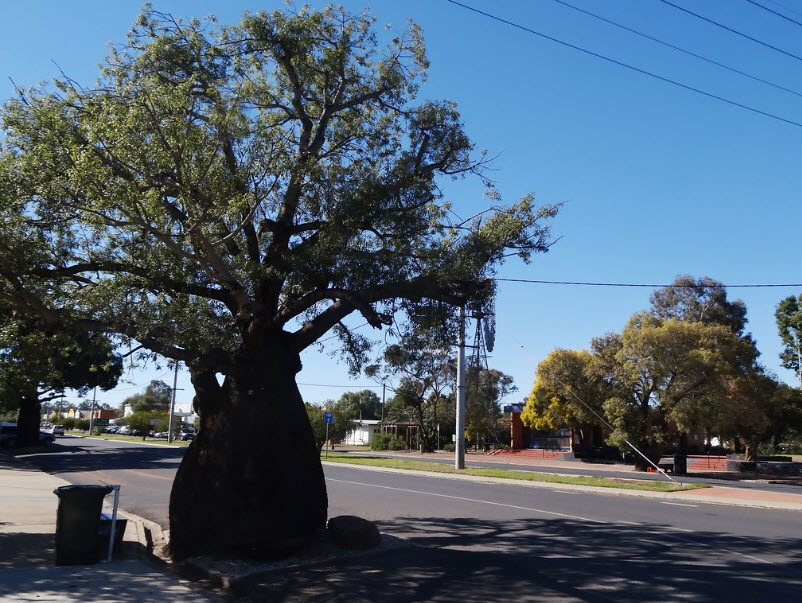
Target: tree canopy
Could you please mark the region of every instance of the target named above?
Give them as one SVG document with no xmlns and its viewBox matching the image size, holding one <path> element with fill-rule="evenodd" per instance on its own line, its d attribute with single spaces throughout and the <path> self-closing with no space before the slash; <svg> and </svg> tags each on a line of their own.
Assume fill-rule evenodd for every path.
<svg viewBox="0 0 802 603">
<path fill-rule="evenodd" d="M 558 349 L 551 352 L 536 368 L 536 379 L 531 393 L 521 414 L 521 419 L 524 424 L 538 430 L 554 430 L 566 427 L 576 430 L 582 440 L 582 425 L 597 425 L 602 422 L 597 416 L 603 413 L 602 404 L 608 396 L 602 378 L 592 370 L 593 356 L 585 350 L 572 350 Z"/>
<path fill-rule="evenodd" d="M 134 412 L 143 412 L 156 410 L 165 411 L 169 411 L 172 400 L 172 388 L 167 384 L 160 380 L 152 380 L 146 388 L 144 393 L 127 397 L 122 403 L 122 407 L 129 404 Z"/>
<path fill-rule="evenodd" d="M 122 358 L 114 353 L 109 339 L 101 334 L 72 329 L 67 326 L 58 328 L 43 322 L 32 316 L 10 309 L 0 323 L 0 409 L 6 412 L 13 411 L 17 414 L 18 428 L 17 443 L 22 446 L 37 443 L 41 413 L 41 405 L 62 395 L 65 389 L 74 389 L 83 395 L 89 388 L 96 387 L 106 390 L 113 388 L 122 372 Z"/>
<path fill-rule="evenodd" d="M 802 294 L 798 297 L 790 296 L 781 301 L 778 305 L 775 313 L 779 334 L 784 347 L 780 355 L 784 367 L 796 371 L 800 379 L 800 384 L 802 388 L 802 367 L 800 367 L 800 359 L 802 355 L 802 306 Z"/>
<path fill-rule="evenodd" d="M 635 313 L 620 333 L 611 333 L 592 339 L 590 351 L 555 350 L 538 366 L 537 379 L 522 416 L 524 423 L 539 429 L 566 427 L 577 429 L 581 424 L 606 422 L 611 430 L 607 441 L 629 452 L 631 443 L 651 458 L 659 455 L 668 444 L 675 443 L 683 450 L 685 435 L 698 430 L 747 439 L 753 444 L 777 426 L 771 419 L 775 406 L 771 401 L 776 384 L 757 363 L 758 352 L 750 335 L 745 333 L 746 309 L 741 301 L 728 301 L 724 286 L 713 279 L 681 276 L 670 286 L 653 292 L 651 310 Z M 645 462 L 636 455 L 636 463 L 641 465 Z"/>
</svg>

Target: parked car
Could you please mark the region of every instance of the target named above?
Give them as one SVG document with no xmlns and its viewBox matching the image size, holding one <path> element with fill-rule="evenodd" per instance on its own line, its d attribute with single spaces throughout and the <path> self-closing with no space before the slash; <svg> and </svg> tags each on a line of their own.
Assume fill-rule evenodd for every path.
<svg viewBox="0 0 802 603">
<path fill-rule="evenodd" d="M 16 447 L 17 431 L 17 423 L 3 423 L 0 426 L 0 448 L 12 448 Z M 48 447 L 53 445 L 55 441 L 54 435 L 45 431 L 41 430 L 39 432 L 39 443 L 41 446 Z"/>
<path fill-rule="evenodd" d="M 65 430 L 63 426 L 61 425 L 52 425 L 48 430 L 49 433 L 55 436 L 56 435 L 61 435 L 61 436 L 65 435 Z"/>
<path fill-rule="evenodd" d="M 117 426 L 112 425 L 105 428 L 105 432 L 107 433 L 114 434 L 118 433 L 118 432 L 121 428 Z"/>
<path fill-rule="evenodd" d="M 194 428 L 183 428 L 178 436 L 181 441 L 190 441 L 194 439 L 197 435 Z"/>
<path fill-rule="evenodd" d="M 118 431 L 116 433 L 119 435 L 132 435 L 132 431 L 130 427 L 131 426 L 125 425 L 121 427 L 120 427 Z"/>
<path fill-rule="evenodd" d="M 168 438 L 168 432 L 154 432 L 151 437 L 157 438 L 164 439 Z"/>
</svg>

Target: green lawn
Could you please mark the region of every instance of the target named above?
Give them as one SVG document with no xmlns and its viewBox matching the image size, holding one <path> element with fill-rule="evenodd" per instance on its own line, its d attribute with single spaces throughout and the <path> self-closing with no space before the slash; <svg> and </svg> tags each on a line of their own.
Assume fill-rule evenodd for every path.
<svg viewBox="0 0 802 603">
<path fill-rule="evenodd" d="M 457 470 L 451 465 L 422 461 L 372 457 L 361 457 L 343 453 L 329 452 L 327 461 L 332 462 L 409 470 L 414 470 L 441 473 L 458 474 L 518 480 L 589 486 L 658 492 L 666 492 L 707 488 L 707 484 L 686 484 L 680 485 L 666 481 L 629 480 L 599 477 L 567 476 L 504 469 L 468 467 L 462 470 Z"/>
</svg>

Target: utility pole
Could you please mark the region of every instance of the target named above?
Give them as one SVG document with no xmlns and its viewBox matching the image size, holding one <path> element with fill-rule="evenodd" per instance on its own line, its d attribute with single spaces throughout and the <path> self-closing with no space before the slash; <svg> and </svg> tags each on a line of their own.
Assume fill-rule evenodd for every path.
<svg viewBox="0 0 802 603">
<path fill-rule="evenodd" d="M 90 419 L 89 434 L 91 435 L 93 432 L 94 416 L 96 400 L 96 392 L 97 386 L 93 390 L 93 397 L 90 414 Z"/>
<path fill-rule="evenodd" d="M 176 360 L 174 370 L 174 380 L 172 392 L 172 397 L 170 410 L 168 424 L 168 443 L 173 442 L 173 433 L 174 411 L 175 404 L 177 383 L 178 366 L 178 362 Z"/>
<path fill-rule="evenodd" d="M 386 384 L 382 383 L 382 395 L 381 416 L 381 420 L 383 423 L 384 419 L 385 396 L 386 392 Z"/>
<path fill-rule="evenodd" d="M 464 440 L 465 420 L 465 308 L 463 304 L 459 309 L 458 361 L 457 368 L 456 422 L 455 447 L 455 469 L 465 469 L 465 444 Z"/>
</svg>

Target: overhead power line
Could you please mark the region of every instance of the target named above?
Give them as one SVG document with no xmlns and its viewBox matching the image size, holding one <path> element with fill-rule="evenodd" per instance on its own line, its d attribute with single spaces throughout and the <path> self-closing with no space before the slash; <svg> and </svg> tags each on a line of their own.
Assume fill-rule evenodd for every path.
<svg viewBox="0 0 802 603">
<path fill-rule="evenodd" d="M 761 83 L 789 93 L 797 96 L 802 97 L 802 93 L 796 91 L 775 83 L 766 80 L 720 62 L 662 40 L 604 17 L 595 13 L 573 5 L 563 0 L 552 0 L 557 3 L 594 18 L 644 38 L 672 49 L 740 75 Z"/>
<path fill-rule="evenodd" d="M 646 283 L 626 283 L 604 282 L 564 281 L 534 280 L 526 279 L 496 278 L 492 280 L 499 282 L 513 282 L 533 284 L 560 285 L 590 286 L 603 287 L 624 287 L 657 288 L 673 287 L 678 288 L 711 288 L 715 287 L 734 288 L 802 288 L 802 283 L 764 284 L 716 284 L 706 285 L 700 284 L 684 285 L 668 284 Z"/>
<path fill-rule="evenodd" d="M 802 127 L 802 123 L 760 110 L 755 108 L 671 79 L 617 60 L 537 31 L 530 28 L 454 0 L 446 0 L 447 2 L 491 19 L 578 51 L 653 78 L 728 104 L 732 106 L 738 107 L 793 126 Z"/>
<path fill-rule="evenodd" d="M 784 50 L 744 33 L 734 29 L 680 6 L 666 0 L 658 0 L 661 2 L 676 9 L 691 15 L 706 22 L 763 46 L 790 57 L 802 61 L 802 57 L 793 53 Z"/>
<path fill-rule="evenodd" d="M 802 27 L 802 22 L 797 21 L 756 1 L 752 0 L 745 0 L 745 1 L 758 7 L 779 17 L 797 25 Z"/>
</svg>

